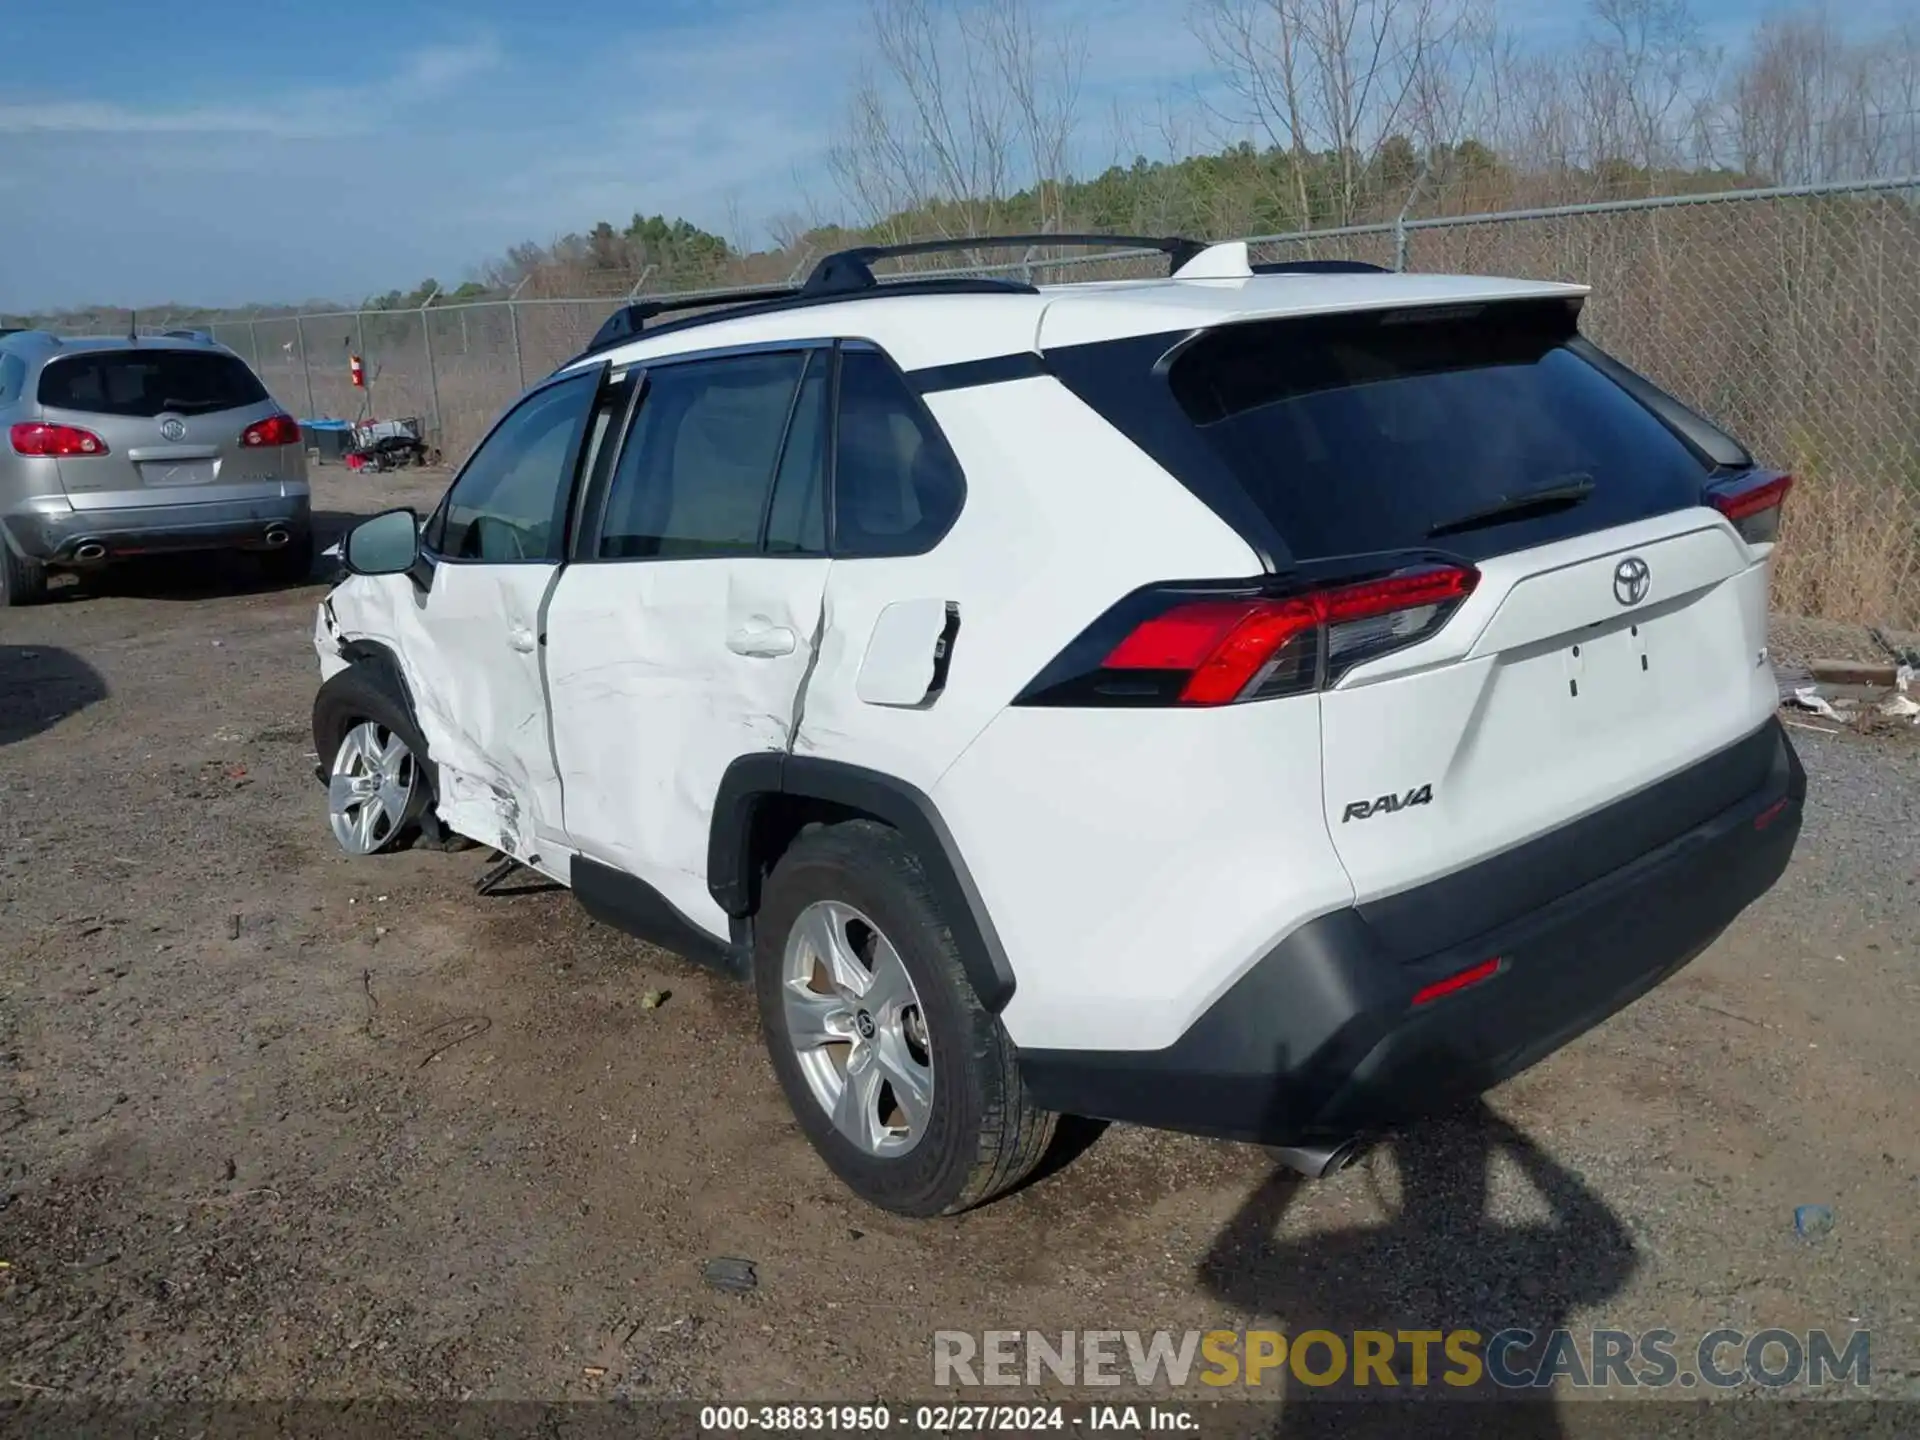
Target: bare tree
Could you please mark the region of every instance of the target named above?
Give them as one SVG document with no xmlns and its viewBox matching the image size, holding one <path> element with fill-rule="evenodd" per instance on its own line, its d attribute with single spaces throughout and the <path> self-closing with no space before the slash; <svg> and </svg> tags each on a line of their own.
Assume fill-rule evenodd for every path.
<svg viewBox="0 0 1920 1440">
<path fill-rule="evenodd" d="M 1238 107 L 1233 119 L 1291 157 L 1293 201 L 1300 224 L 1315 220 L 1308 176 L 1312 156 L 1330 155 L 1334 169 L 1333 221 L 1351 220 L 1362 198 L 1365 182 L 1389 141 L 1410 133 L 1427 145 L 1453 140 L 1462 91 L 1458 63 L 1470 47 L 1473 23 L 1489 24 L 1476 0 L 1194 0 L 1193 23 Z"/>
<path fill-rule="evenodd" d="M 857 85 L 829 164 L 844 196 L 868 225 L 905 217 L 948 234 L 981 234 L 997 229 L 1016 189 L 1033 187 L 1042 221 L 1058 225 L 1063 217 L 1062 186 L 1070 174 L 1085 48 L 1084 35 L 1069 25 L 1048 35 L 1036 21 L 1031 0 L 868 0 L 875 57 Z"/>
</svg>

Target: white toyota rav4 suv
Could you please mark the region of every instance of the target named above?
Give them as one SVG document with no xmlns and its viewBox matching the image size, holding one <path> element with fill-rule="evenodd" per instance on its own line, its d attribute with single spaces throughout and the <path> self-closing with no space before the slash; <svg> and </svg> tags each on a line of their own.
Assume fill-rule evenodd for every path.
<svg viewBox="0 0 1920 1440">
<path fill-rule="evenodd" d="M 774 1070 L 809 1140 L 858 1195 L 908 1215 L 957 1212 L 1019 1182 L 1065 1112 L 1266 1143 L 1312 1174 L 1338 1165 L 1357 1136 L 1480 1092 L 1535 1062 L 1683 966 L 1782 874 L 1798 834 L 1805 777 L 1779 723 L 1767 644 L 1768 561 L 1788 480 L 1579 334 L 1583 287 L 1322 264 L 1251 266 L 1245 246 L 1168 240 L 1169 279 L 1047 287 L 983 280 L 875 281 L 869 263 L 923 246 L 833 255 L 799 289 L 668 319 L 658 303 L 618 311 L 589 350 L 518 400 L 471 457 L 429 519 L 398 510 L 361 523 L 344 546 L 348 576 L 318 609 L 315 732 L 336 837 L 353 853 L 465 836 L 568 885 L 591 916 L 753 983 Z"/>
</svg>

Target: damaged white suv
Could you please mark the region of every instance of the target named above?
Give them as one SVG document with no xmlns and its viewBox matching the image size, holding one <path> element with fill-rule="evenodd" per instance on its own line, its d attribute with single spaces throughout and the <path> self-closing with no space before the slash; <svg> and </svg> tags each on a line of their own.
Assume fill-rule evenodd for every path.
<svg viewBox="0 0 1920 1440">
<path fill-rule="evenodd" d="M 1685 964 L 1782 873 L 1798 834 L 1805 777 L 1778 722 L 1766 640 L 1768 561 L 1788 480 L 1579 335 L 1582 287 L 1317 265 L 1253 267 L 1244 246 L 1170 241 L 1170 279 L 1039 288 L 987 280 L 874 280 L 869 263 L 916 246 L 830 256 L 803 288 L 672 319 L 656 304 L 616 313 L 591 349 L 520 399 L 479 447 L 424 525 L 404 510 L 366 520 L 346 542 L 348 577 L 319 608 L 315 729 L 336 837 L 355 854 L 452 834 L 486 844 L 568 886 L 593 916 L 754 983 L 774 1069 L 811 1143 L 860 1196 L 906 1214 L 952 1213 L 1015 1185 L 1038 1161 L 1061 1112 L 1274 1144 L 1310 1173 L 1338 1164 L 1354 1137 L 1483 1090 L 1541 1058 Z"/>
</svg>

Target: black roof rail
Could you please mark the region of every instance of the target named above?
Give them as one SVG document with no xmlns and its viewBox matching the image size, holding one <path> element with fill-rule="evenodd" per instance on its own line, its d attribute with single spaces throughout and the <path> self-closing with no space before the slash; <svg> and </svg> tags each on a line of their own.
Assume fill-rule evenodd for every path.
<svg viewBox="0 0 1920 1440">
<path fill-rule="evenodd" d="M 989 294 L 1034 293 L 1034 287 L 1016 281 L 957 277 L 893 280 L 881 286 L 844 291 L 789 287 L 766 287 L 642 301 L 622 306 L 607 318 L 583 351 L 561 365 L 562 369 L 596 353 L 636 339 L 725 320 L 855 299 L 868 294 Z M 696 315 L 651 326 L 645 323 L 661 315 L 686 310 L 713 310 L 718 313 Z"/>
<path fill-rule="evenodd" d="M 1100 233 L 979 236 L 855 247 L 823 256 L 802 286 L 766 286 L 636 301 L 617 308 L 599 328 L 584 350 L 562 365 L 562 369 L 599 352 L 641 337 L 719 321 L 875 295 L 1036 293 L 1032 285 L 1010 279 L 937 276 L 875 277 L 870 266 L 877 260 L 971 249 L 1022 246 L 1070 246 L 1159 251 L 1168 257 L 1170 268 L 1176 270 L 1207 248 L 1206 243 L 1183 237 L 1146 237 Z M 647 324 L 660 316 L 688 310 L 715 311 L 657 325 Z"/>
<path fill-rule="evenodd" d="M 1368 273 L 1394 273 L 1387 267 L 1362 261 L 1331 259 L 1310 259 L 1302 260 L 1256 264 L 1250 267 L 1255 275 L 1265 275 L 1294 273 L 1307 274 Z"/>
<path fill-rule="evenodd" d="M 1206 243 L 1185 237 L 1150 237 L 1097 233 L 1065 233 L 974 236 L 855 247 L 829 254 L 817 263 L 803 288 L 805 293 L 847 295 L 879 288 L 882 282 L 873 275 L 871 267 L 875 261 L 920 255 L 990 248 L 1064 246 L 1158 251 L 1168 256 L 1170 271 L 1179 269 L 1207 248 Z"/>
<path fill-rule="evenodd" d="M 714 308 L 781 300 L 796 297 L 801 292 L 793 286 L 743 288 L 736 291 L 712 292 L 633 302 L 616 309 L 599 328 L 583 353 L 589 354 L 638 337 L 642 332 L 646 322 L 660 315 L 682 310 Z"/>
</svg>

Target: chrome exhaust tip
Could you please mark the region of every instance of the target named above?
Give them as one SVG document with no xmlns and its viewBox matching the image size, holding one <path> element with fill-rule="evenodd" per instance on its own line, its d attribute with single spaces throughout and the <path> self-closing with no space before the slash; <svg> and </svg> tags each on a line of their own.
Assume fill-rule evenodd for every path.
<svg viewBox="0 0 1920 1440">
<path fill-rule="evenodd" d="M 276 526 L 268 529 L 265 534 L 264 541 L 267 547 L 271 549 L 281 548 L 288 544 L 291 538 L 289 531 L 285 527 Z"/>
<path fill-rule="evenodd" d="M 1276 1161 L 1304 1177 L 1315 1180 L 1326 1179 L 1351 1166 L 1365 1154 L 1368 1142 L 1363 1138 L 1355 1136 L 1331 1145 L 1275 1146 L 1266 1147 Z"/>
<path fill-rule="evenodd" d="M 73 559 L 78 562 L 89 563 L 105 559 L 107 554 L 105 546 L 101 542 L 87 541 L 76 546 L 73 552 Z"/>
</svg>

